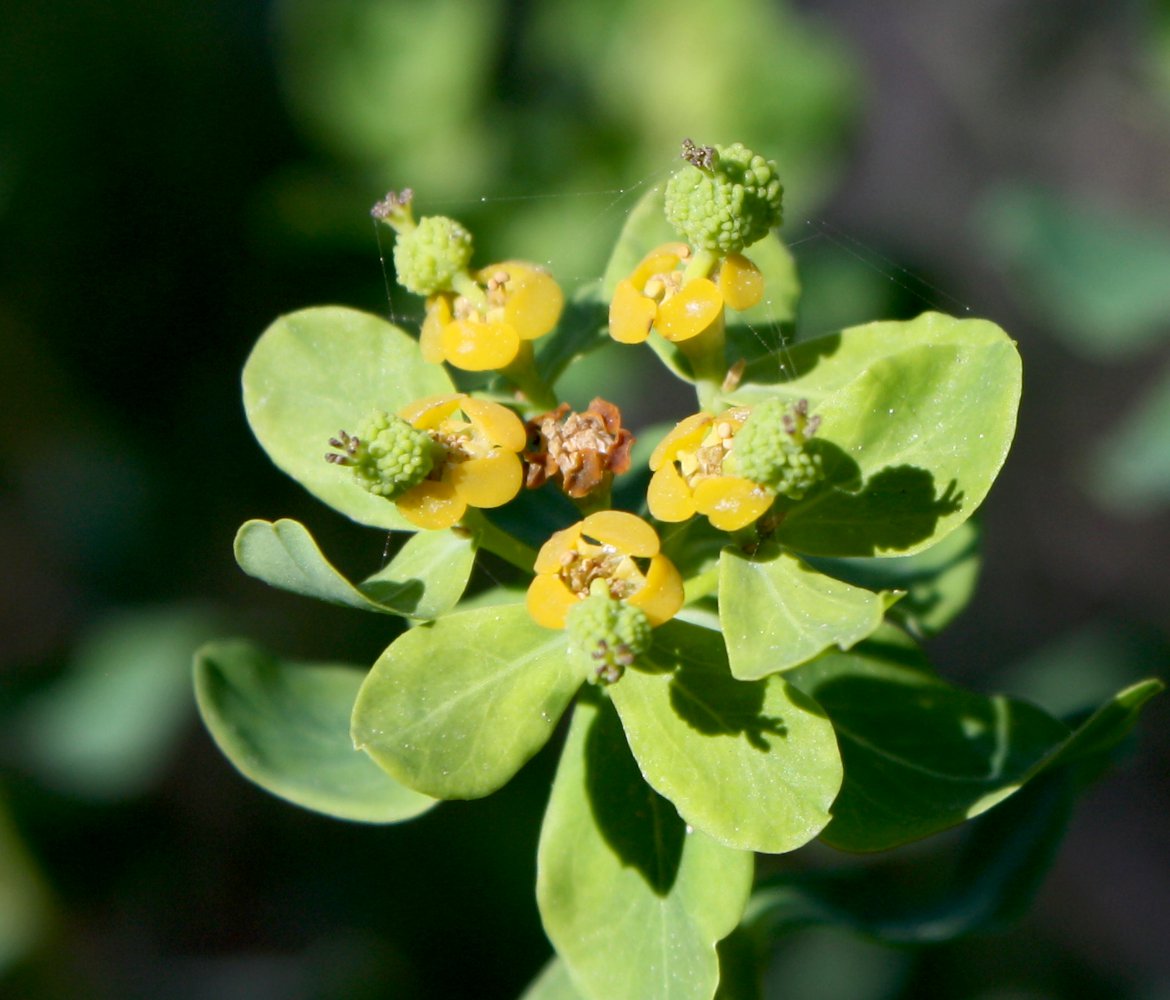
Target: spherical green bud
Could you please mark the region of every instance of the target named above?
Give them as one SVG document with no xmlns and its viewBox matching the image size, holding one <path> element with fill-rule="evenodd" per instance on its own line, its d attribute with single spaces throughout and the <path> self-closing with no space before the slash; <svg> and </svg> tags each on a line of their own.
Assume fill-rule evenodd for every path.
<svg viewBox="0 0 1170 1000">
<path fill-rule="evenodd" d="M 573 654 L 588 669 L 590 682 L 608 684 L 618 681 L 628 666 L 650 647 L 652 632 L 649 620 L 642 610 L 623 601 L 613 599 L 602 591 L 590 595 L 571 608 L 566 619 L 566 626 Z"/>
<path fill-rule="evenodd" d="M 401 418 L 377 411 L 369 416 L 359 429 L 356 438 L 358 445 L 348 464 L 352 465 L 355 477 L 362 486 L 374 494 L 394 499 L 426 478 L 433 468 L 440 446 L 424 431 L 419 430 Z"/>
<path fill-rule="evenodd" d="M 414 228 L 397 234 L 393 254 L 399 284 L 416 294 L 425 296 L 451 289 L 452 277 L 466 269 L 472 255 L 472 238 L 470 233 L 456 221 L 442 216 L 429 216 L 421 219 Z"/>
<path fill-rule="evenodd" d="M 790 405 L 775 397 L 754 405 L 750 414 L 733 439 L 731 453 L 724 462 L 723 471 L 749 479 L 793 500 L 800 500 L 823 476 L 821 454 L 809 451 L 807 445 L 819 423 L 819 417 L 809 417 L 806 399 Z"/>
<path fill-rule="evenodd" d="M 724 147 L 705 147 L 700 151 L 689 145 L 688 164 L 673 175 L 667 184 L 665 194 L 665 211 L 667 219 L 683 239 L 696 248 L 722 254 L 737 253 L 761 239 L 782 221 L 782 187 L 775 163 L 756 154 L 739 143 Z"/>
</svg>

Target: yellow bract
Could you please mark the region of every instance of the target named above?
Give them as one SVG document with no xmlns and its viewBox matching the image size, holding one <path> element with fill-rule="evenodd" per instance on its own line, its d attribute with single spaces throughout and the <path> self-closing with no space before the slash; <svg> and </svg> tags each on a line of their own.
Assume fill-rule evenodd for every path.
<svg viewBox="0 0 1170 1000">
<path fill-rule="evenodd" d="M 683 602 L 683 585 L 681 577 L 673 563 L 661 553 L 658 535 L 649 524 L 633 514 L 608 510 L 594 513 L 571 527 L 555 533 L 539 551 L 535 564 L 536 576 L 527 593 L 527 608 L 536 622 L 548 628 L 564 629 L 567 613 L 579 601 L 589 596 L 591 586 L 597 579 L 604 582 L 612 598 L 623 600 L 641 609 L 654 627 L 674 617 Z"/>
<path fill-rule="evenodd" d="M 651 456 L 650 467 L 653 472 L 647 496 L 649 510 L 656 519 L 668 522 L 684 521 L 697 513 L 707 516 L 713 526 L 720 530 L 734 531 L 753 523 L 771 507 L 774 497 L 771 491 L 749 479 L 723 474 L 723 460 L 733 447 L 734 437 L 747 417 L 747 410 L 729 410 L 718 417 L 708 413 L 699 413 L 682 420 L 660 443 Z"/>
<path fill-rule="evenodd" d="M 485 288 L 481 301 L 475 303 L 465 296 L 446 292 L 430 297 L 420 335 L 420 348 L 425 360 L 432 363 L 447 362 L 456 367 L 470 371 L 502 370 L 515 360 L 523 341 L 536 339 L 551 331 L 559 320 L 564 301 L 560 288 L 548 273 L 530 264 L 510 261 L 486 267 L 476 275 L 477 282 Z"/>
<path fill-rule="evenodd" d="M 653 328 L 671 342 L 686 341 L 703 333 L 722 321 L 725 305 L 737 310 L 748 309 L 762 300 L 764 289 L 764 276 L 746 256 L 730 254 L 720 262 L 714 281 L 706 277 L 694 277 L 687 281 L 681 268 L 692 254 L 690 248 L 684 243 L 670 243 L 655 248 L 643 259 L 629 276 L 618 283 L 610 304 L 609 325 L 611 336 L 623 344 L 644 342 Z"/>
<path fill-rule="evenodd" d="M 426 431 L 446 449 L 442 459 L 436 462 L 428 478 L 405 492 L 395 501 L 400 513 L 413 524 L 423 529 L 442 529 L 456 524 L 464 515 L 468 506 L 483 508 L 497 507 L 511 500 L 520 490 L 523 478 L 522 464 L 519 456 L 527 441 L 524 426 L 516 414 L 501 405 L 458 393 L 417 400 L 399 410 L 398 415 L 420 430 Z"/>
</svg>

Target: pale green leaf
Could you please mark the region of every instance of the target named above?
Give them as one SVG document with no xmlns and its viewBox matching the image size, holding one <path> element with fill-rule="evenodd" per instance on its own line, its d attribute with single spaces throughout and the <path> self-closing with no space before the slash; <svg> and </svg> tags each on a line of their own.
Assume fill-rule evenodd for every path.
<svg viewBox="0 0 1170 1000">
<path fill-rule="evenodd" d="M 720 978 L 715 944 L 735 927 L 747 901 L 754 866 L 750 853 L 726 847 L 684 824 L 671 804 L 646 785 L 626 747 L 622 727 L 609 704 L 581 700 L 576 707 L 542 829 L 538 855 L 537 898 L 545 928 L 570 973 L 571 983 L 558 975 L 553 982 L 565 988 L 549 996 L 569 1000 L 571 984 L 588 1000 L 711 1000 Z"/>
<path fill-rule="evenodd" d="M 720 558 L 719 612 L 732 674 L 740 680 L 755 680 L 805 662 L 833 645 L 846 650 L 873 632 L 882 622 L 884 603 L 880 595 L 831 578 L 774 545 L 765 545 L 751 557 L 735 547 L 725 547 Z"/>
<path fill-rule="evenodd" d="M 295 520 L 284 519 L 273 522 L 254 520 L 245 523 L 236 535 L 235 553 L 238 564 L 246 573 L 280 589 L 352 608 L 424 619 L 437 617 L 455 606 L 466 586 L 474 562 L 475 544 L 471 534 L 454 531 L 423 531 L 411 536 L 386 567 L 356 587 L 328 562 L 305 526 Z"/>
<path fill-rule="evenodd" d="M 386 529 L 415 530 L 399 515 L 393 503 L 364 489 L 345 468 L 325 461 L 331 439 L 344 429 L 351 433 L 375 409 L 392 413 L 414 400 L 454 391 L 442 366 L 424 363 L 413 338 L 381 318 L 344 307 L 317 307 L 289 314 L 275 321 L 258 340 L 243 370 L 243 391 L 246 416 L 255 435 L 274 463 L 322 501 L 360 523 Z"/>
<path fill-rule="evenodd" d="M 455 613 L 401 635 L 379 658 L 363 685 L 353 712 L 353 741 L 403 784 L 439 798 L 477 798 L 501 787 L 544 745 L 584 676 L 568 659 L 566 634 L 534 624 L 524 605 L 509 604 Z"/>
<path fill-rule="evenodd" d="M 574 985 L 564 961 L 554 956 L 543 968 L 521 996 L 520 1000 L 589 1000 Z"/>
<path fill-rule="evenodd" d="M 830 819 L 829 810 L 842 780 L 841 763 L 832 727 L 818 705 L 776 675 L 757 681 L 737 681 L 730 673 L 720 633 L 675 620 L 655 631 L 654 643 L 643 664 L 629 670 L 610 690 L 635 757 L 649 784 L 674 803 L 685 820 L 728 846 L 771 853 L 791 851 L 815 837 Z"/>
<path fill-rule="evenodd" d="M 803 554 L 829 556 L 909 555 L 933 545 L 968 519 L 985 497 L 1006 457 L 1014 433 L 1021 382 L 1020 361 L 1015 346 L 998 327 L 984 320 L 960 320 L 928 312 L 911 321 L 873 323 L 795 346 L 789 354 L 798 377 L 784 385 L 743 388 L 728 400 L 749 404 L 771 394 L 794 402 L 803 398 L 822 422 L 810 447 L 821 452 L 827 479 L 800 502 L 782 501 L 783 519 L 775 535 L 779 542 Z"/>
<path fill-rule="evenodd" d="M 232 764 L 246 777 L 273 794 L 311 810 L 339 818 L 374 823 L 392 823 L 412 818 L 432 807 L 435 801 L 397 783 L 354 747 L 349 737 L 349 718 L 364 672 L 348 665 L 283 662 L 243 641 L 211 643 L 195 654 L 195 689 L 200 712 L 213 739 Z"/>
</svg>

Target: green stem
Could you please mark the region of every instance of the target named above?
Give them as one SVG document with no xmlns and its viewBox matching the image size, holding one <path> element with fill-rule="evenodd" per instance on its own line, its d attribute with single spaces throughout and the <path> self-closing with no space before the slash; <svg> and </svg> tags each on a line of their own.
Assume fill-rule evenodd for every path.
<svg viewBox="0 0 1170 1000">
<path fill-rule="evenodd" d="M 463 525 L 473 533 L 479 546 L 527 573 L 532 573 L 537 552 L 496 526 L 478 508 L 469 508 L 463 518 Z"/>
<path fill-rule="evenodd" d="M 488 306 L 488 299 L 485 291 L 466 270 L 459 272 L 452 277 L 451 282 L 453 289 L 480 310 L 486 310 Z"/>
<path fill-rule="evenodd" d="M 684 603 L 689 604 L 717 591 L 719 578 L 719 563 L 713 567 L 689 579 L 684 582 Z"/>
<path fill-rule="evenodd" d="M 531 341 L 523 340 L 514 360 L 505 368 L 501 370 L 500 374 L 515 385 L 525 396 L 533 406 L 540 410 L 547 411 L 555 410 L 559 402 L 554 391 L 539 374 L 536 368 L 533 347 Z"/>
<path fill-rule="evenodd" d="M 683 274 L 683 282 L 685 283 L 696 278 L 708 278 L 720 262 L 721 258 L 710 250 L 701 249 L 696 251 L 694 255 L 688 263 Z"/>
</svg>

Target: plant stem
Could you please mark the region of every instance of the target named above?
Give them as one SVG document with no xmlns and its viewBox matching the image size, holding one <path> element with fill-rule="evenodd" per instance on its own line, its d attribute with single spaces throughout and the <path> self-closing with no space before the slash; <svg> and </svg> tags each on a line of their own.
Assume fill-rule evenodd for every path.
<svg viewBox="0 0 1170 1000">
<path fill-rule="evenodd" d="M 478 508 L 469 508 L 463 518 L 463 525 L 473 533 L 479 546 L 527 573 L 532 573 L 537 552 L 496 526 Z"/>
</svg>

